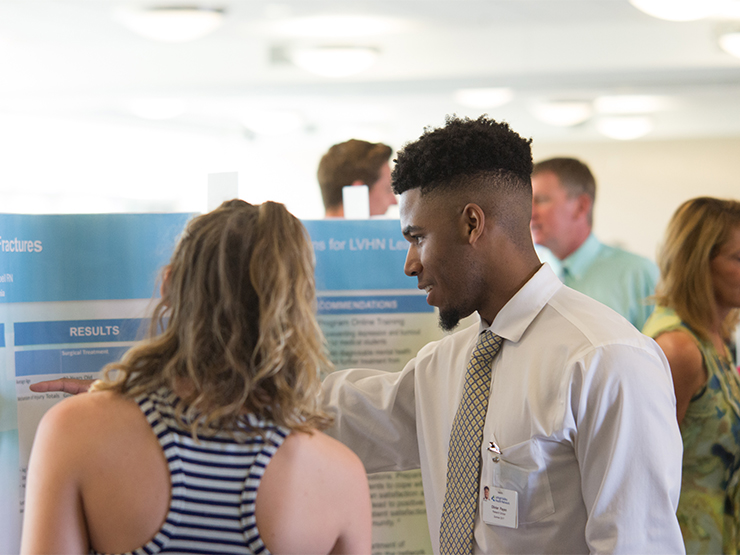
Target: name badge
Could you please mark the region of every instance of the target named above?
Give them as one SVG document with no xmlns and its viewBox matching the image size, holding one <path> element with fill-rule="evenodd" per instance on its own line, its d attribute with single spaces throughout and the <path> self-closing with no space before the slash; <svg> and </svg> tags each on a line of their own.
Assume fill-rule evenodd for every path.
<svg viewBox="0 0 740 555">
<path fill-rule="evenodd" d="M 491 487 L 488 500 L 484 496 L 481 500 L 483 521 L 488 524 L 513 528 L 518 528 L 518 493 L 515 491 L 501 488 Z"/>
</svg>

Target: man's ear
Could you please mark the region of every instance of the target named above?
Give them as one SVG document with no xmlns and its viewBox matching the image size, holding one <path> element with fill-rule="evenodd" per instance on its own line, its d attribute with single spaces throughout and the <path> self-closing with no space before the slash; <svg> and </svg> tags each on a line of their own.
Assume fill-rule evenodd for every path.
<svg viewBox="0 0 740 555">
<path fill-rule="evenodd" d="M 162 299 L 166 301 L 168 295 L 170 283 L 170 279 L 172 270 L 171 265 L 168 265 L 163 268 L 162 275 L 162 279 L 160 287 L 160 292 Z"/>
<path fill-rule="evenodd" d="M 581 214 L 587 216 L 591 209 L 593 204 L 592 200 L 590 196 L 584 193 L 582 193 L 576 198 L 577 202 L 577 213 L 580 217 Z"/>
<path fill-rule="evenodd" d="M 486 222 L 484 210 L 477 204 L 473 203 L 469 203 L 463 208 L 462 215 L 462 220 L 469 245 L 477 242 L 483 234 Z"/>
</svg>

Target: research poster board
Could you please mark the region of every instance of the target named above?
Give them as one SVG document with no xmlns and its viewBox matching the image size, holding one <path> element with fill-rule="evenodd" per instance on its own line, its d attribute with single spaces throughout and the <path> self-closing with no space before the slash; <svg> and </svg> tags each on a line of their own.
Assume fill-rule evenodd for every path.
<svg viewBox="0 0 740 555">
<path fill-rule="evenodd" d="M 0 553 L 18 553 L 27 465 L 36 428 L 44 412 L 67 395 L 59 393 L 36 394 L 30 391 L 29 384 L 58 377 L 95 378 L 104 364 L 116 360 L 145 333 L 156 292 L 158 272 L 165 265 L 190 214 L 128 214 L 41 216 L 0 215 Z M 426 342 L 441 337 L 434 309 L 427 304 L 424 293 L 417 289 L 416 279 L 403 275 L 407 247 L 397 220 L 324 220 L 304 222 L 311 236 L 317 263 L 318 316 L 336 369 L 360 366 L 398 372 Z M 419 470 L 369 476 L 373 509 L 373 555 L 406 555 L 431 553 Z"/>
<path fill-rule="evenodd" d="M 321 220 L 304 222 L 311 236 L 317 261 L 316 274 L 319 322 L 327 339 L 331 357 L 337 370 L 355 367 L 374 368 L 389 371 L 399 371 L 428 342 L 442 337 L 434 309 L 426 303 L 426 294 L 418 289 L 416 279 L 405 275 L 403 269 L 408 247 L 397 220 Z M 373 555 L 406 555 L 432 553 L 428 530 L 420 470 L 374 474 L 369 476 L 372 507 Z"/>
</svg>

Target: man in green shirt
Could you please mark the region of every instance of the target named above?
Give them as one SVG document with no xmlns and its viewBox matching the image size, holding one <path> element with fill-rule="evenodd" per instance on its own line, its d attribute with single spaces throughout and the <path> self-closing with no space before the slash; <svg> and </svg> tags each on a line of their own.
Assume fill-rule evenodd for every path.
<svg viewBox="0 0 740 555">
<path fill-rule="evenodd" d="M 622 249 L 601 243 L 592 232 L 594 203 L 596 190 L 595 180 L 587 165 L 575 158 L 552 158 L 535 164 L 532 172 L 533 204 L 531 228 L 535 243 L 548 249 L 557 260 L 554 266 L 559 266 L 561 279 L 567 285 L 603 303 L 623 315 L 640 330 L 653 309 L 648 299 L 653 294 L 659 275 L 658 267 L 648 259 Z"/>
</svg>

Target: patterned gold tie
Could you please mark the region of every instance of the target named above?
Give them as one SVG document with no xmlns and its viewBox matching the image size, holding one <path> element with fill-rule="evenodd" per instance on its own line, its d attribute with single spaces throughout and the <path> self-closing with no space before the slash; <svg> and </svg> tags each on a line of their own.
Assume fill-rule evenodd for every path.
<svg viewBox="0 0 740 555">
<path fill-rule="evenodd" d="M 472 553 L 474 524 L 480 477 L 480 467 L 482 438 L 490 390 L 493 359 L 500 349 L 503 339 L 487 329 L 480 336 L 467 367 L 465 381 L 461 401 L 453 421 L 450 440 L 447 468 L 447 485 L 444 500 L 440 531 L 440 551 L 442 555 L 458 555 L 466 553 Z"/>
</svg>

